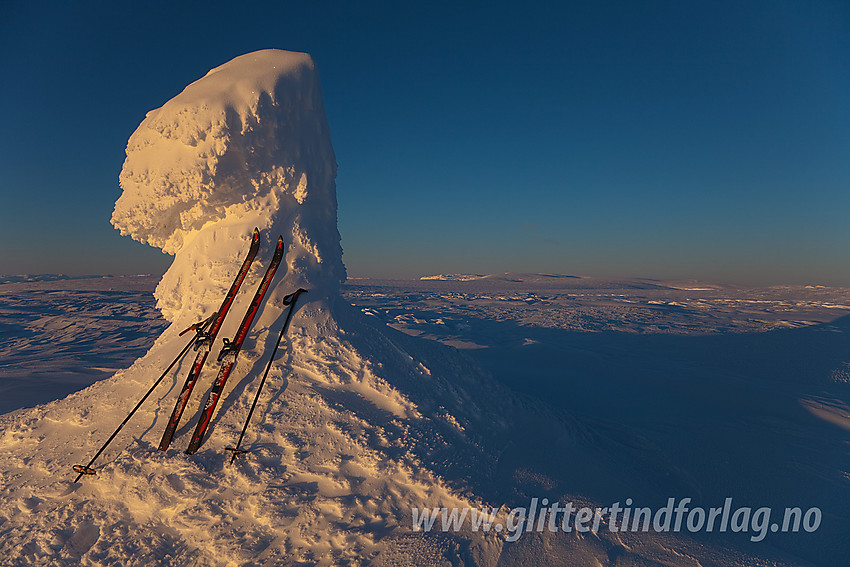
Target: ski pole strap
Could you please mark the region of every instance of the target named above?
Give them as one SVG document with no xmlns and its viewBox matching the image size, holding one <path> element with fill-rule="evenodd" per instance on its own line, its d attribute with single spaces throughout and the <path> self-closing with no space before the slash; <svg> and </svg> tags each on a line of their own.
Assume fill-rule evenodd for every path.
<svg viewBox="0 0 850 567">
<path fill-rule="evenodd" d="M 284 297 L 283 302 L 283 306 L 287 306 L 293 303 L 301 293 L 307 293 L 307 289 L 299 288 L 298 290 Z"/>
<path fill-rule="evenodd" d="M 183 331 L 179 333 L 179 336 L 182 336 L 188 332 L 194 330 L 198 331 L 198 334 L 202 334 L 204 332 L 205 328 L 216 316 L 218 312 L 214 312 L 211 316 L 206 319 L 196 323 L 192 325 Z"/>
<path fill-rule="evenodd" d="M 96 475 L 97 471 L 89 466 L 83 465 L 74 465 L 73 470 L 81 475 Z"/>
</svg>

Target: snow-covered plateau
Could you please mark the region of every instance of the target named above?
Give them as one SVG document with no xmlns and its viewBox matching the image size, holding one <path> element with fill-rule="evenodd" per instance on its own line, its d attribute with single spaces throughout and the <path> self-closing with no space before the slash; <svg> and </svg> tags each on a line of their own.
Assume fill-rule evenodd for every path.
<svg viewBox="0 0 850 567">
<path fill-rule="evenodd" d="M 464 282 L 353 280 L 341 288 L 359 330 L 342 340 L 347 344 L 381 343 L 380 360 L 358 361 L 338 344 L 324 348 L 303 338 L 279 354 L 245 447 L 252 451 L 230 467 L 222 447 L 233 444 L 266 359 L 261 355 L 238 369 L 208 450 L 189 458 L 181 452 L 192 423 L 180 429 L 175 450 L 159 454 L 160 416 L 169 413 L 189 362 L 185 361 L 159 389 L 96 463 L 100 473 L 74 486 L 71 465 L 87 461 L 162 370 L 134 359 L 151 346 L 166 323 L 153 309 L 156 277 L 70 279 L 1 284 L 4 362 L 0 369 L 6 415 L 2 417 L 1 564 L 228 565 L 347 564 L 409 565 L 838 565 L 847 554 L 848 460 L 850 357 L 847 350 L 849 289 L 796 287 L 762 288 L 644 280 L 550 279 L 514 274 Z M 515 542 L 476 540 L 473 534 L 416 533 L 399 491 L 415 483 L 428 507 L 456 500 L 509 509 L 536 497 L 605 505 L 629 497 L 651 505 L 672 496 L 696 498 L 709 507 L 728 497 L 755 506 L 820 506 L 824 512 L 823 525 L 813 534 L 771 534 L 758 544 L 732 534 L 526 534 Z M 475 379 L 481 387 L 479 404 L 458 402 L 455 393 Z M 427 454 L 403 434 L 404 427 L 443 445 Z M 412 404 L 436 417 L 398 417 L 394 412 Z M 213 378 L 208 370 L 194 398 L 193 417 Z M 103 381 L 102 367 L 131 367 Z M 332 383 L 319 372 L 348 379 L 349 383 Z M 357 381 L 355 363 L 372 369 Z M 401 403 L 386 399 L 391 386 Z M 63 400 L 67 392 L 95 384 Z"/>
<path fill-rule="evenodd" d="M 467 566 L 562 565 L 774 566 L 841 565 L 847 558 L 850 527 L 850 322 L 850 290 L 818 287 L 751 288 L 689 281 L 613 280 L 546 274 L 432 276 L 413 281 L 347 280 L 337 226 L 336 167 L 315 66 L 307 54 L 268 50 L 244 55 L 213 70 L 147 116 L 129 140 L 112 222 L 124 234 L 175 255 L 163 277 L 91 278 L 11 277 L 0 280 L 2 412 L 0 419 L 0 565 L 444 565 Z M 620 501 L 660 509 L 672 497 L 711 509 L 732 498 L 737 506 L 818 509 L 818 529 L 793 533 L 712 532 L 533 529 L 526 530 L 416 530 L 413 519 L 425 509 L 494 509 L 498 526 L 509 526 L 513 510 L 543 501 L 602 508 Z M 158 451 L 159 440 L 195 356 L 191 350 L 163 381 L 78 483 L 72 466 L 87 463 L 190 338 L 180 332 L 217 311 L 245 256 L 254 226 L 262 233 L 259 253 L 227 316 L 169 450 Z M 280 235 L 286 244 L 283 261 L 245 341 L 202 446 L 193 456 L 183 453 L 215 376 L 222 338 L 233 338 Z M 240 456 L 232 464 L 226 448 L 235 444 L 287 312 L 286 295 L 305 287 L 260 398 Z"/>
</svg>

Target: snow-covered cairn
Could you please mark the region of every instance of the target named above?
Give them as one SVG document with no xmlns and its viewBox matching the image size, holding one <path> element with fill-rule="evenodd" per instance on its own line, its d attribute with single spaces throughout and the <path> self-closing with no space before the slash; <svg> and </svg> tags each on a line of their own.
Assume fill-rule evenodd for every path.
<svg viewBox="0 0 850 567">
<path fill-rule="evenodd" d="M 123 234 L 177 256 L 161 282 L 155 296 L 166 319 L 198 318 L 200 305 L 214 310 L 230 283 L 255 226 L 259 227 L 265 240 L 259 258 L 267 261 L 274 241 L 280 233 L 286 242 L 285 264 L 279 272 L 278 296 L 301 287 L 322 289 L 333 294 L 345 277 L 337 225 L 336 166 L 315 65 L 308 54 L 269 49 L 244 55 L 214 69 L 158 109 L 150 111 L 130 139 L 120 181 L 123 193 L 116 203 L 111 223 Z"/>
</svg>

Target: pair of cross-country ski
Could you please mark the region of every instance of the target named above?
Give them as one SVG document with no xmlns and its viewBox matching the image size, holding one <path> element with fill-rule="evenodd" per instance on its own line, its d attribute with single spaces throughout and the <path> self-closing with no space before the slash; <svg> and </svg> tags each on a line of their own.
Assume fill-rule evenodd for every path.
<svg viewBox="0 0 850 567">
<path fill-rule="evenodd" d="M 194 345 L 198 352 L 167 425 L 158 449 L 164 451 L 169 447 L 189 398 L 223 322 L 249 270 L 258 251 L 260 238 L 259 230 L 255 228 L 249 252 L 240 269 L 219 310 L 205 320 L 180 333 L 181 336 L 192 329 L 196 334 L 128 415 L 88 464 L 73 466 L 78 475 L 76 483 L 83 474 L 95 474 L 92 464 L 182 356 Z M 201 445 L 226 382 L 235 365 L 236 359 L 283 256 L 283 239 L 279 236 L 273 258 L 253 298 L 233 340 L 223 339 L 224 344 L 218 356 L 221 365 L 186 452 L 193 455 Z M 289 305 L 289 311 L 259 386 L 236 447 L 226 449 L 233 453 L 232 462 L 238 454 L 245 453 L 239 448 L 279 345 L 288 327 L 297 297 L 307 290 L 299 289 L 284 298 L 284 305 Z"/>
</svg>

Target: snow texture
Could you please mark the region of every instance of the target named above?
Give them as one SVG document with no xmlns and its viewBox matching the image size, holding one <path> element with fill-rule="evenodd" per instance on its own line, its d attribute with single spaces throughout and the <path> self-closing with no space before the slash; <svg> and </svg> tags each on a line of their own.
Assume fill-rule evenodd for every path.
<svg viewBox="0 0 850 567">
<path fill-rule="evenodd" d="M 841 400 L 847 373 L 846 316 L 850 290 L 793 288 L 752 289 L 691 282 L 619 281 L 512 274 L 465 282 L 356 280 L 342 289 L 364 316 L 346 312 L 347 343 L 358 349 L 313 345 L 307 358 L 286 346 L 261 401 L 261 415 L 245 446 L 253 451 L 231 469 L 215 451 L 187 458 L 179 452 L 190 430 L 184 426 L 176 449 L 163 456 L 154 450 L 176 392 L 163 386 L 97 463 L 101 474 L 74 488 L 69 464 L 87 460 L 161 369 L 132 368 L 66 400 L 0 417 L 0 454 L 5 464 L 0 491 L 3 564 L 287 565 L 306 561 L 329 540 L 309 532 L 332 530 L 352 548 L 327 552 L 326 564 L 409 565 L 564 565 L 613 564 L 702 565 L 833 565 L 841 554 L 849 490 L 834 481 L 848 470 L 846 458 L 832 448 L 846 439 L 848 404 Z M 701 493 L 709 504 L 726 495 L 763 505 L 820 504 L 831 519 L 818 533 L 794 541 L 778 534 L 742 553 L 733 545 L 640 533 L 581 538 L 526 535 L 514 544 L 438 534 L 431 538 L 405 530 L 409 519 L 385 521 L 400 504 L 383 468 L 405 460 L 403 440 L 365 396 L 392 412 L 406 406 L 443 419 L 396 420 L 424 437 L 428 426 L 443 428 L 443 452 L 417 463 L 410 474 L 435 476 L 453 498 L 479 498 L 491 505 L 527 505 L 529 497 L 591 498 L 606 506 L 613 497 Z M 3 284 L 6 347 L 27 337 L 28 361 L 57 359 L 56 364 L 97 365 L 117 334 L 141 339 L 150 304 L 134 278 Z M 103 289 L 119 295 L 123 313 L 99 334 L 89 333 L 68 354 L 63 330 L 106 317 Z M 467 352 L 523 397 L 510 392 L 477 371 L 439 343 L 480 345 Z M 38 312 L 32 301 L 36 294 L 74 303 L 75 310 L 47 306 L 52 325 L 29 327 Z M 345 369 L 369 352 L 375 388 L 363 388 Z M 229 410 L 245 415 L 259 368 L 241 375 L 244 388 Z M 320 352 L 334 375 L 350 383 L 345 386 L 313 382 Z M 4 379 L 23 386 L 41 373 L 25 364 L 10 368 Z M 345 441 L 349 456 L 337 465 L 328 440 Z M 456 405 L 451 392 L 472 393 L 481 403 Z M 56 385 L 42 384 L 41 397 L 65 395 Z M 554 414 L 552 407 L 587 416 L 579 421 Z M 233 423 L 224 423 L 224 444 L 232 444 Z M 357 430 L 361 445 L 349 444 L 346 428 Z M 778 559 L 777 547 L 791 551 L 798 559 Z M 719 361 L 710 355 L 718 351 L 738 354 Z M 405 399 L 380 397 L 390 387 Z M 375 469 L 359 470 L 370 454 Z M 428 408 L 427 395 L 436 399 L 437 413 Z M 467 478 L 466 489 L 447 488 Z M 466 445 L 457 433 L 480 442 Z M 369 509 L 352 509 L 359 498 Z"/>
<path fill-rule="evenodd" d="M 363 323 L 364 317 L 338 296 L 345 275 L 336 221 L 335 164 L 314 64 L 306 54 L 267 50 L 242 56 L 215 69 L 147 117 L 130 139 L 112 223 L 124 233 L 176 256 L 155 290 L 157 306 L 171 324 L 133 366 L 61 400 L 6 415 L 2 422 L 4 534 L 0 549 L 26 564 L 204 564 L 287 563 L 358 564 L 377 552 L 377 541 L 408 523 L 411 506 L 470 504 L 443 479 L 468 476 L 452 470 L 492 460 L 445 415 L 462 406 L 483 421 L 481 407 L 493 394 L 475 397 L 457 388 L 474 373 L 460 360 L 444 376 L 431 376 L 424 363 Z M 84 463 L 186 342 L 178 332 L 213 312 L 233 279 L 255 225 L 263 234 L 260 253 L 219 334 L 232 338 L 280 234 L 286 242 L 285 259 L 240 354 L 237 368 L 227 384 L 204 446 L 192 458 L 181 453 L 209 386 L 217 346 L 167 454 L 154 450 L 192 357 L 185 357 L 154 397 L 137 413 L 123 435 L 101 458 L 99 476 L 70 484 L 69 466 Z M 310 291 L 300 301 L 285 344 L 270 375 L 255 421 L 244 444 L 251 454 L 226 467 L 224 447 L 234 443 L 285 313 L 284 296 L 302 286 Z"/>
<path fill-rule="evenodd" d="M 162 280 L 155 294 L 165 319 L 172 321 L 199 305 L 213 305 L 231 283 L 237 267 L 232 265 L 256 225 L 263 233 L 266 245 L 282 233 L 287 243 L 285 276 L 281 285 L 288 290 L 319 287 L 331 292 L 346 278 L 336 221 L 337 207 L 335 187 L 336 162 L 330 140 L 316 69 L 309 55 L 270 49 L 243 55 L 210 71 L 160 108 L 149 113 L 129 141 L 120 180 L 123 192 L 116 203 L 111 222 L 121 233 L 177 256 L 174 263 Z"/>
</svg>

